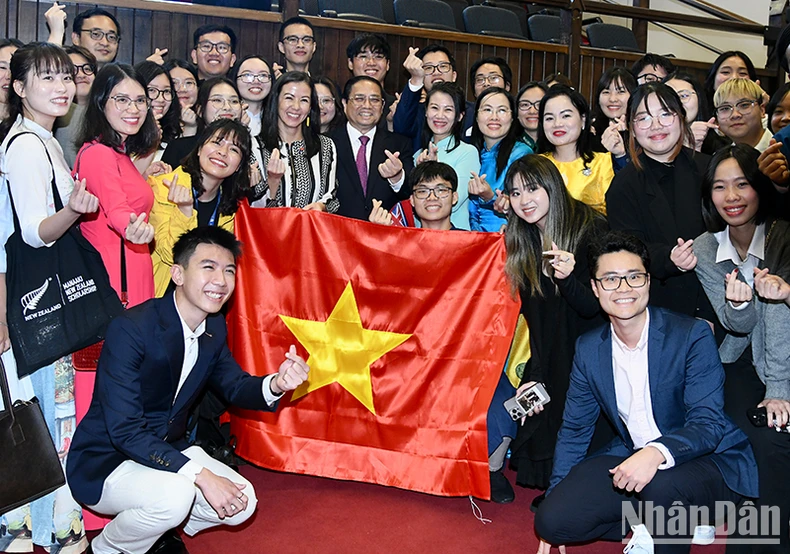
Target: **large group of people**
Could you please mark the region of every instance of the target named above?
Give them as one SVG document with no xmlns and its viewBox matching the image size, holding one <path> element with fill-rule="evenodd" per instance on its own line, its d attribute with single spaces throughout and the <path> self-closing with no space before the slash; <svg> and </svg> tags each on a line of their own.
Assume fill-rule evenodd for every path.
<svg viewBox="0 0 790 554">
<path fill-rule="evenodd" d="M 411 49 L 401 65 L 410 78 L 402 91 L 386 91 L 385 75 L 397 62 L 384 35 L 360 34 L 347 47 L 349 77 L 343 87 L 310 69 L 318 45 L 311 21 L 297 16 L 281 24 L 276 51 L 237 58 L 234 30 L 212 23 L 196 29 L 187 60 L 159 50 L 135 66 L 115 62 L 122 30 L 115 16 L 97 7 L 79 14 L 72 24 L 71 45 L 63 49 L 66 16 L 57 4 L 47 14 L 50 42 L 0 41 L 0 243 L 17 231 L 29 247 L 48 249 L 75 225 L 100 256 L 110 282 L 127 309 L 110 323 L 97 372 L 75 372 L 70 353 L 29 375 L 19 376 L 6 322 L 5 251 L 0 258 L 0 346 L 13 400 L 38 398 L 67 471 L 68 487 L 0 516 L 0 545 L 11 550 L 18 539 L 63 552 L 186 552 L 173 529 L 182 524 L 189 535 L 219 524 L 242 524 L 256 508 L 251 483 L 196 445 L 192 416 L 204 385 L 209 384 L 229 402 L 248 409 L 276 409 L 278 398 L 307 379 L 309 369 L 292 347 L 275 373 L 258 379 L 242 371 L 227 349 L 222 307 L 234 291 L 239 244 L 232 234 L 239 205 L 314 210 L 391 226 L 414 226 L 430 230 L 502 233 L 508 257 L 504 268 L 526 324 L 529 356 L 515 377 L 503 368 L 488 414 L 491 500 L 505 504 L 516 495 L 503 470 L 509 457 L 518 484 L 545 492 L 532 502 L 542 549 L 604 538 L 621 540 L 622 502 L 711 507 L 720 500 L 780 508 L 775 546 L 728 543 L 727 552 L 790 552 L 790 434 L 777 432 L 790 423 L 790 204 L 787 136 L 790 128 L 790 87 L 763 91 L 748 55 L 726 51 L 712 65 L 704 83 L 657 54 L 646 54 L 631 67 L 605 70 L 589 102 L 560 75 L 518 84 L 506 59 L 482 58 L 470 66 L 470 91 L 463 90 L 453 53 L 439 43 Z M 632 546 L 646 552 L 687 552 L 692 541 L 705 541 L 718 521 L 688 521 L 673 544 L 647 522 L 633 522 Z M 502 403 L 540 383 L 552 399 L 514 422 Z M 82 523 L 81 505 L 113 518 L 89 546 Z M 765 408 L 768 427 L 754 427 L 747 411 Z"/>
</svg>

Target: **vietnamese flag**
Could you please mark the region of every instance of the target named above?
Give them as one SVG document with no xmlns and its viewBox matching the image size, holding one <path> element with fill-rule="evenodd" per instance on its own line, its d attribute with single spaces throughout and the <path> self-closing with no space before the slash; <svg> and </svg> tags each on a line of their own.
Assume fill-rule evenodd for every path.
<svg viewBox="0 0 790 554">
<path fill-rule="evenodd" d="M 238 439 L 237 454 L 258 465 L 275 470 L 382 484 L 439 495 L 489 497 L 489 479 L 485 416 L 507 356 L 519 311 L 504 275 L 505 248 L 502 236 L 495 234 L 389 227 L 312 211 L 241 207 L 234 228 L 245 249 L 239 263 L 236 290 L 228 318 L 231 350 L 243 368 L 256 375 L 274 372 L 292 343 L 311 366 L 309 380 L 282 399 L 276 413 L 233 410 L 230 430 Z"/>
</svg>

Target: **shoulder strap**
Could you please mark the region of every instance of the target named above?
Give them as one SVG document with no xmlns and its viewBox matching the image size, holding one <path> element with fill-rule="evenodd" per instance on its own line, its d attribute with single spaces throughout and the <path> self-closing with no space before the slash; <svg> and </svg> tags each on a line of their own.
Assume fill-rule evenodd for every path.
<svg viewBox="0 0 790 554">
<path fill-rule="evenodd" d="M 60 211 L 63 207 L 62 200 L 56 185 L 54 164 L 44 142 L 39 135 L 31 131 L 24 131 L 15 135 L 11 138 L 6 146 L 5 151 L 7 155 L 11 146 L 16 139 L 23 135 L 34 135 L 41 143 L 50 165 L 52 174 L 51 183 L 51 187 L 56 211 Z M 9 185 L 9 196 L 11 195 L 10 184 Z"/>
</svg>

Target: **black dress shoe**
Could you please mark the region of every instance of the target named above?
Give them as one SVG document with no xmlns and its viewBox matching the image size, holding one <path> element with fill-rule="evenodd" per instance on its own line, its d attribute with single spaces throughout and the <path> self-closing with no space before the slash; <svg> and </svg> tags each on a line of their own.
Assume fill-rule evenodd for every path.
<svg viewBox="0 0 790 554">
<path fill-rule="evenodd" d="M 539 507 L 546 497 L 545 492 L 535 497 L 533 500 L 531 504 L 530 509 L 533 513 L 537 513 Z"/>
<path fill-rule="evenodd" d="M 189 554 L 181 538 L 175 530 L 171 530 L 163 534 L 151 548 L 146 554 Z"/>
<path fill-rule="evenodd" d="M 491 500 L 496 503 L 508 503 L 513 502 L 515 496 L 513 488 L 501 470 L 490 473 Z"/>
</svg>

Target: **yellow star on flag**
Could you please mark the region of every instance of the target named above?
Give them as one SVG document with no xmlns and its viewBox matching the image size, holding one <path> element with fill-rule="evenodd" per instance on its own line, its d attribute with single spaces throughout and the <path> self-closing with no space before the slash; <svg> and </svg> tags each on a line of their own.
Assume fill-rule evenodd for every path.
<svg viewBox="0 0 790 554">
<path fill-rule="evenodd" d="M 309 353 L 307 361 L 310 371 L 308 380 L 295 389 L 292 396 L 294 400 L 331 383 L 338 383 L 374 414 L 376 413 L 373 401 L 370 365 L 385 354 L 409 339 L 413 335 L 366 329 L 362 324 L 351 283 L 349 282 L 326 321 L 305 320 L 279 315 L 285 324 Z"/>
</svg>

